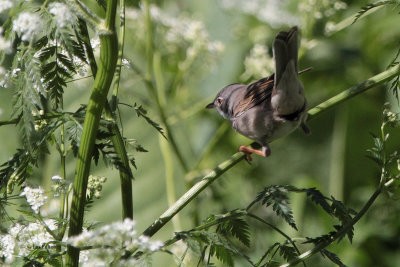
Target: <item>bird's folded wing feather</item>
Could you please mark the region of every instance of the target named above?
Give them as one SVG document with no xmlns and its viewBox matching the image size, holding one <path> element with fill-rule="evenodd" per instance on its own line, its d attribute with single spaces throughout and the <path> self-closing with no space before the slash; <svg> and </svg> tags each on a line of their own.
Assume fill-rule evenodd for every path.
<svg viewBox="0 0 400 267">
<path fill-rule="evenodd" d="M 261 103 L 268 98 L 271 97 L 272 90 L 274 85 L 274 75 L 261 79 L 247 86 L 244 97 L 240 102 L 234 109 L 235 117 L 239 116 L 248 110 L 257 105 Z"/>
</svg>

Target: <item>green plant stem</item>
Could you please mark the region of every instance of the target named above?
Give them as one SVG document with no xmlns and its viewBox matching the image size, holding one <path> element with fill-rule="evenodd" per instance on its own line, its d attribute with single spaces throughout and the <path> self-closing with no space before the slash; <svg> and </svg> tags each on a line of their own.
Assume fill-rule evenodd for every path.
<svg viewBox="0 0 400 267">
<path fill-rule="evenodd" d="M 172 129 L 169 125 L 165 111 L 165 105 L 163 105 L 163 101 L 158 93 L 159 91 L 158 85 L 154 86 L 153 82 L 154 62 L 154 57 L 153 59 L 155 53 L 153 47 L 153 29 L 150 12 L 149 0 L 143 0 L 146 17 L 145 19 L 146 35 L 146 48 L 147 66 L 145 76 L 144 74 L 145 83 L 147 86 L 155 101 L 158 113 L 167 133 L 167 137 L 178 160 L 181 166 L 186 174 L 189 170 L 188 166 L 178 146 L 173 134 Z M 133 67 L 133 68 L 137 73 L 142 74 L 138 69 Z"/>
<path fill-rule="evenodd" d="M 170 206 L 174 204 L 176 200 L 175 188 L 174 177 L 174 166 L 169 146 L 166 140 L 161 136 L 159 136 L 159 142 L 162 154 L 164 161 L 165 168 L 166 188 L 168 204 Z M 172 220 L 174 228 L 174 231 L 178 231 L 182 230 L 181 224 L 180 221 L 179 214 L 177 214 Z"/>
<path fill-rule="evenodd" d="M 376 199 L 382 191 L 382 187 L 380 185 L 379 187 L 374 193 L 363 207 L 352 220 L 343 226 L 340 231 L 339 231 L 329 240 L 330 241 L 322 242 L 313 248 L 303 253 L 290 262 L 280 265 L 280 267 L 294 266 L 299 263 L 303 261 L 313 255 L 319 252 L 333 242 L 344 235 L 359 221 Z"/>
<path fill-rule="evenodd" d="M 118 56 L 116 68 L 115 72 L 114 85 L 112 93 L 111 104 L 110 103 L 111 109 L 114 113 L 115 112 L 117 108 L 118 104 L 118 95 L 120 80 L 123 55 L 124 46 L 125 42 L 125 0 L 120 0 L 120 27 L 118 43 Z"/>
<path fill-rule="evenodd" d="M 105 111 L 106 119 L 112 122 L 107 125 L 108 131 L 112 133 L 111 140 L 113 144 L 115 152 L 116 152 L 121 163 L 121 167 L 119 169 L 121 187 L 122 207 L 122 214 L 123 218 L 133 218 L 133 207 L 132 184 L 133 174 L 129 164 L 129 157 L 128 157 L 122 135 L 117 125 L 114 113 L 112 112 L 112 108 L 108 101 L 105 101 Z M 86 24 L 84 20 L 79 20 L 79 24 L 83 41 L 87 54 L 93 77 L 97 77 L 97 65 L 92 48 L 90 44 L 90 40 Z M 119 38 L 117 66 L 122 62 L 122 52 L 124 45 L 124 33 Z M 117 67 L 115 72 L 117 77 L 114 82 L 113 98 L 116 102 L 118 90 L 119 79 L 121 68 L 117 69 Z M 120 4 L 122 10 L 119 12 L 124 14 L 124 0 L 121 0 Z M 121 29 L 120 33 L 125 31 Z M 124 25 L 123 21 L 120 25 Z M 124 17 L 122 14 L 120 17 Z"/>
<path fill-rule="evenodd" d="M 115 18 L 116 14 L 117 0 L 109 0 L 107 3 L 106 17 L 103 26 L 102 32 L 100 32 L 100 42 L 101 46 L 100 53 L 100 63 L 98 73 L 96 76 L 93 89 L 89 101 L 85 118 L 81 140 L 78 155 L 73 190 L 73 196 L 71 206 L 71 210 L 68 236 L 71 237 L 80 234 L 82 230 L 85 203 L 88 178 L 90 169 L 92 154 L 97 131 L 99 126 L 99 122 L 106 99 L 114 74 L 117 59 L 115 53 L 117 49 L 117 39 L 115 31 Z M 66 267 L 78 266 L 79 258 L 79 249 L 68 245 L 66 260 Z"/>
<path fill-rule="evenodd" d="M 154 235 L 159 230 L 174 216 L 196 197 L 203 190 L 225 172 L 234 166 L 245 158 L 243 153 L 235 153 L 231 158 L 223 162 L 186 192 L 178 201 L 166 211 L 143 232 L 143 235 L 150 236 Z M 367 90 L 377 86 L 387 81 L 400 74 L 400 64 L 393 67 L 375 76 L 374 76 L 360 84 L 344 91 L 309 110 L 308 120 L 312 120 L 317 116 L 343 102 Z"/>
<path fill-rule="evenodd" d="M 229 159 L 220 164 L 200 181 L 191 188 L 179 199 L 165 212 L 149 227 L 143 232 L 143 235 L 152 236 L 160 229 L 174 216 L 181 210 L 202 191 L 206 188 L 216 179 L 229 169 L 234 166 L 239 162 L 244 159 L 245 156 L 241 153 L 236 153 Z"/>
<path fill-rule="evenodd" d="M 373 88 L 390 80 L 396 76 L 400 74 L 400 64 L 392 67 L 383 72 L 376 75 L 361 83 L 346 90 L 327 100 L 313 108 L 309 110 L 308 115 L 308 120 L 312 120 L 315 116 L 319 115 L 324 112 L 345 101 L 346 101 L 355 96 L 362 93 L 367 90 Z"/>
<path fill-rule="evenodd" d="M 348 107 L 344 107 L 335 111 L 335 118 L 332 135 L 331 158 L 330 164 L 329 187 L 329 195 L 333 195 L 338 199 L 343 199 L 344 171 L 346 159 L 345 155 L 347 131 L 348 111 Z"/>
</svg>

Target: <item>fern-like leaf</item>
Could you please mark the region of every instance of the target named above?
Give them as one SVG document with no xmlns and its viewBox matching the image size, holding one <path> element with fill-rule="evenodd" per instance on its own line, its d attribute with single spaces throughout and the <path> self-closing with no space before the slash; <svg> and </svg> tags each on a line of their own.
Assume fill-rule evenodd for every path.
<svg viewBox="0 0 400 267">
<path fill-rule="evenodd" d="M 297 227 L 294 220 L 292 210 L 289 204 L 288 191 L 286 186 L 271 185 L 263 190 L 263 191 L 259 193 L 254 202 L 260 202 L 267 207 L 271 206 L 277 215 L 282 217 L 290 226 L 297 230 Z"/>
<path fill-rule="evenodd" d="M 290 261 L 296 258 L 297 254 L 298 256 L 297 252 L 294 247 L 285 244 L 281 244 L 279 247 L 279 253 L 285 260 Z"/>
<path fill-rule="evenodd" d="M 325 249 L 322 249 L 321 252 L 322 255 L 327 257 L 330 260 L 337 265 L 341 267 L 346 267 L 346 265 L 342 263 L 342 262 L 338 256 L 336 254 L 329 251 Z"/>
<path fill-rule="evenodd" d="M 353 24 L 361 18 L 364 14 L 370 10 L 380 6 L 387 5 L 400 4 L 398 3 L 400 2 L 392 0 L 394 1 L 380 1 L 373 3 L 369 4 L 361 9 L 357 14 L 355 17 L 354 21 L 351 23 Z"/>
<path fill-rule="evenodd" d="M 351 222 L 352 219 L 351 214 L 355 212 L 354 211 L 350 209 L 347 208 L 341 201 L 337 200 L 333 197 L 331 197 L 332 202 L 331 207 L 331 208 L 333 212 L 332 214 L 343 224 L 341 225 L 345 225 L 350 222 Z M 352 242 L 352 239 L 354 235 L 354 228 L 352 225 L 343 235 L 347 234 L 349 241 Z M 341 230 L 343 226 L 335 226 L 336 230 Z M 343 237 L 343 236 L 339 238 L 339 242 Z"/>
<path fill-rule="evenodd" d="M 150 118 L 147 114 L 147 112 L 141 105 L 139 106 L 135 103 L 133 107 L 136 112 L 136 113 L 138 117 L 142 117 L 153 127 L 165 138 L 167 139 L 164 131 L 161 126 Z"/>
<path fill-rule="evenodd" d="M 233 218 L 230 220 L 226 221 L 221 224 L 219 224 L 217 228 L 217 232 L 220 233 L 224 234 L 228 233 L 230 234 L 237 239 L 243 244 L 248 247 L 250 246 L 250 239 L 249 226 L 247 222 L 243 219 L 241 218 Z"/>
</svg>

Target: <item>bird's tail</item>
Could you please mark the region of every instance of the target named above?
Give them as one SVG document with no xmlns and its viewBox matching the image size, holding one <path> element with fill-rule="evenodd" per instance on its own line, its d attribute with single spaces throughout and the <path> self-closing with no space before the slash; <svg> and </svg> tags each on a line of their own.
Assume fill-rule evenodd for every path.
<svg viewBox="0 0 400 267">
<path fill-rule="evenodd" d="M 274 41 L 273 48 L 276 69 L 274 85 L 271 102 L 273 109 L 277 111 L 279 115 L 286 115 L 294 113 L 304 107 L 305 103 L 304 91 L 303 86 L 298 77 L 298 50 L 299 44 L 298 29 L 296 26 L 288 31 L 283 31 L 279 32 Z"/>
</svg>

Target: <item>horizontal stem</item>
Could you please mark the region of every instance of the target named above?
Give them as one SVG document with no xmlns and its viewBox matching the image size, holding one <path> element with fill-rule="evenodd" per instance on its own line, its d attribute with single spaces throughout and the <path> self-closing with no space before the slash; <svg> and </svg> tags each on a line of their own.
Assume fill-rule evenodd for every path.
<svg viewBox="0 0 400 267">
<path fill-rule="evenodd" d="M 192 187 L 166 211 L 143 232 L 143 235 L 150 236 L 154 235 L 159 230 L 174 216 L 182 209 L 203 190 L 225 172 L 234 166 L 245 158 L 243 153 L 239 152 L 231 156 L 231 158 L 220 164 L 207 175 L 205 176 L 197 183 Z M 367 90 L 377 86 L 391 79 L 400 74 L 400 65 L 397 65 L 381 73 L 372 77 L 356 86 L 350 88 L 329 99 L 309 110 L 308 120 L 314 119 L 317 116 L 339 104 Z"/>
</svg>

